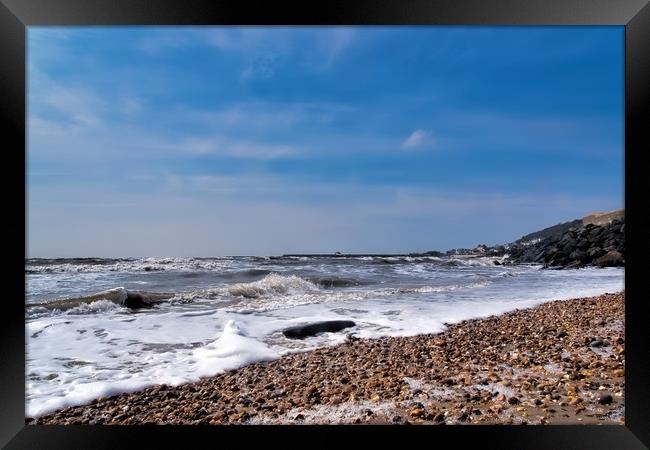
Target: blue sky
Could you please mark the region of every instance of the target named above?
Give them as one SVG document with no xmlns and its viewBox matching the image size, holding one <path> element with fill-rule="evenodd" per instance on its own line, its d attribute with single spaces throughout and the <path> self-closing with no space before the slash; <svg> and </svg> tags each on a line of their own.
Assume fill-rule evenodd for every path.
<svg viewBox="0 0 650 450">
<path fill-rule="evenodd" d="M 296 252 L 409 252 L 510 242 L 531 231 L 598 211 L 623 207 L 624 109 L 624 27 L 99 27 L 87 28 L 29 27 L 28 32 L 28 256 L 172 256 L 267 255 Z"/>
</svg>

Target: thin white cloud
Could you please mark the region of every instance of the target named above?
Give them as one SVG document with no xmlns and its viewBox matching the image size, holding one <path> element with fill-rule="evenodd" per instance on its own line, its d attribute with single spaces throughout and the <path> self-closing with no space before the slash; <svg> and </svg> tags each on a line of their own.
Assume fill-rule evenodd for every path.
<svg viewBox="0 0 650 450">
<path fill-rule="evenodd" d="M 149 55 L 157 55 L 166 50 L 184 48 L 191 44 L 189 36 L 176 32 L 178 33 L 159 33 L 136 42 L 135 47 L 142 52 Z"/>
<path fill-rule="evenodd" d="M 273 55 L 265 55 L 255 59 L 248 64 L 241 73 L 240 78 L 243 82 L 255 78 L 260 79 L 270 79 L 275 73 L 277 65 L 277 57 Z"/>
<path fill-rule="evenodd" d="M 52 84 L 47 91 L 43 94 L 42 101 L 43 104 L 56 110 L 63 115 L 67 119 L 79 124 L 90 127 L 99 125 L 102 121 L 100 115 L 105 109 L 104 103 L 93 92 L 80 88 L 65 87 L 60 85 Z"/>
<path fill-rule="evenodd" d="M 334 121 L 350 119 L 352 113 L 357 113 L 358 109 L 354 106 L 340 103 L 324 102 L 311 103 L 305 102 L 295 102 L 287 103 L 256 101 L 239 102 L 220 108 L 211 109 L 181 108 L 174 113 L 181 120 L 194 124 L 208 126 L 212 129 L 228 128 L 230 130 L 241 128 L 248 132 L 252 130 L 261 131 L 275 131 L 303 124 L 314 125 L 330 124 Z"/>
<path fill-rule="evenodd" d="M 419 129 L 412 132 L 410 136 L 402 142 L 401 147 L 404 149 L 412 149 L 419 148 L 425 145 L 432 143 L 432 135 L 431 131 Z"/>
<path fill-rule="evenodd" d="M 357 32 L 353 27 L 329 27 L 307 28 L 245 26 L 247 27 L 212 27 L 196 30 L 175 30 L 156 33 L 135 43 L 135 48 L 148 55 L 156 55 L 168 50 L 175 50 L 198 45 L 208 46 L 222 53 L 239 54 L 243 60 L 240 76 L 241 81 L 257 78 L 265 79 L 273 76 L 280 65 L 290 57 L 293 61 L 302 62 L 309 68 L 319 71 L 328 69 L 344 54 L 353 42 Z"/>
<path fill-rule="evenodd" d="M 271 53 L 278 55 L 287 54 L 292 51 L 294 38 L 292 30 L 288 28 L 266 27 L 217 27 L 199 31 L 196 35 L 215 48 L 222 51 L 241 53 L 243 55 L 251 55 L 258 56 Z"/>
<path fill-rule="evenodd" d="M 298 154 L 299 150 L 293 146 L 287 145 L 282 145 L 264 144 L 252 141 L 237 140 L 218 137 L 189 137 L 175 144 L 166 145 L 167 148 L 190 154 L 199 155 L 229 156 L 236 157 L 254 159 L 272 159 L 286 157 Z"/>
<path fill-rule="evenodd" d="M 338 27 L 322 31 L 321 31 L 318 37 L 320 42 L 323 55 L 321 68 L 329 68 L 338 58 L 344 54 L 355 38 L 356 32 L 353 28 L 343 27 Z"/>
<path fill-rule="evenodd" d="M 133 97 L 127 97 L 120 99 L 119 105 L 124 114 L 130 117 L 137 115 L 143 110 L 143 104 L 141 100 Z"/>
</svg>

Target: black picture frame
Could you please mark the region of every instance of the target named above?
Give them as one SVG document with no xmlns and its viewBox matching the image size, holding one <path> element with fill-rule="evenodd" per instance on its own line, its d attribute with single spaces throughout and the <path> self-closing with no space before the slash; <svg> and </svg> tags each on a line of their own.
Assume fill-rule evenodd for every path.
<svg viewBox="0 0 650 450">
<path fill-rule="evenodd" d="M 414 438 L 416 444 L 439 445 L 442 439 L 457 445 L 473 444 L 485 448 L 558 448 L 621 449 L 650 447 L 649 415 L 650 393 L 649 335 L 645 322 L 642 276 L 648 219 L 643 200 L 649 184 L 643 154 L 649 147 L 647 123 L 650 83 L 650 7 L 647 0 L 401 0 L 345 0 L 306 2 L 296 5 L 282 1 L 246 0 L 235 1 L 213 0 L 0 0 L 0 122 L 3 126 L 4 156 L 11 158 L 3 172 L 4 191 L 12 202 L 12 214 L 5 214 L 5 259 L 11 263 L 4 272 L 6 279 L 0 342 L 2 347 L 0 427 L 0 444 L 12 449 L 41 448 L 104 448 L 129 447 L 134 441 L 147 442 L 148 446 L 187 446 L 188 440 L 203 439 L 215 445 L 224 445 L 224 438 L 246 443 L 255 435 L 273 433 L 275 438 L 286 445 L 339 445 L 358 435 L 364 439 L 382 440 L 390 435 L 405 444 Z M 334 426 L 326 427 L 308 426 L 280 427 L 213 427 L 25 426 L 25 339 L 24 304 L 17 299 L 24 298 L 24 270 L 26 227 L 26 133 L 25 75 L 26 27 L 52 25 L 188 25 L 192 24 L 309 25 L 610 25 L 625 26 L 625 196 L 627 240 L 626 253 L 626 417 L 624 426 L 494 426 L 444 427 Z"/>
</svg>

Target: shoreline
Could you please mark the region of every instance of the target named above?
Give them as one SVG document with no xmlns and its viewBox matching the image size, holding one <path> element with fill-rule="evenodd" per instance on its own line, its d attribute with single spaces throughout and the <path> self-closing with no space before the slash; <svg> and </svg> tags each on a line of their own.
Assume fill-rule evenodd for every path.
<svg viewBox="0 0 650 450">
<path fill-rule="evenodd" d="M 465 424 L 623 424 L 625 359 L 624 342 L 624 292 L 593 297 L 553 301 L 499 315 L 452 324 L 442 333 L 408 337 L 352 338 L 340 345 L 286 355 L 277 360 L 252 364 L 195 382 L 177 386 L 155 385 L 138 392 L 99 399 L 88 405 L 65 408 L 33 419 L 27 418 L 26 424 L 342 424 L 352 423 L 389 424 L 396 423 Z"/>
</svg>

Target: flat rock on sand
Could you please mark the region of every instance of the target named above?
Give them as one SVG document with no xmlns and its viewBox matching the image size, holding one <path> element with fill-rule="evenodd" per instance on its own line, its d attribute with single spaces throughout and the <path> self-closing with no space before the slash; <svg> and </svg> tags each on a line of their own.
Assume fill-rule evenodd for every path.
<svg viewBox="0 0 650 450">
<path fill-rule="evenodd" d="M 551 302 L 532 308 L 452 325 L 443 334 L 408 337 L 388 337 L 370 340 L 351 338 L 344 344 L 286 356 L 274 361 L 250 365 L 193 383 L 175 387 L 157 385 L 140 392 L 100 399 L 87 406 L 70 407 L 35 419 L 26 419 L 30 424 L 257 424 L 349 423 L 414 424 L 622 424 L 624 419 L 625 338 L 624 333 L 624 293 Z M 599 340 L 603 345 L 590 345 Z"/>
</svg>

